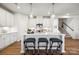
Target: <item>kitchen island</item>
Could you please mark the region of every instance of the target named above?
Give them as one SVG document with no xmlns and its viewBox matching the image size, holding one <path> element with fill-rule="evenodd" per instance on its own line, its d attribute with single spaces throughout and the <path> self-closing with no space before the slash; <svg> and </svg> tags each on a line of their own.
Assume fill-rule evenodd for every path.
<svg viewBox="0 0 79 59">
<path fill-rule="evenodd" d="M 37 48 L 38 46 L 38 38 L 43 37 L 47 38 L 49 42 L 50 37 L 51 38 L 58 38 L 62 40 L 63 41 L 62 46 L 62 51 L 61 49 L 62 53 L 65 52 L 65 34 L 60 33 L 57 29 L 55 32 L 54 30 L 51 34 L 50 32 L 48 33 L 49 32 L 45 33 L 38 33 L 30 34 L 26 34 L 24 35 L 24 39 L 26 39 L 32 37 L 36 39 L 36 46 L 35 44 L 36 47 L 34 48 L 39 49 Z M 23 45 L 24 40 L 21 40 L 21 53 L 24 53 L 24 43 Z M 48 44 L 48 48 L 49 50 L 49 45 L 51 44 Z M 43 45 L 43 44 L 42 43 L 42 45 Z M 41 47 L 41 49 L 42 49 L 42 48 Z"/>
</svg>

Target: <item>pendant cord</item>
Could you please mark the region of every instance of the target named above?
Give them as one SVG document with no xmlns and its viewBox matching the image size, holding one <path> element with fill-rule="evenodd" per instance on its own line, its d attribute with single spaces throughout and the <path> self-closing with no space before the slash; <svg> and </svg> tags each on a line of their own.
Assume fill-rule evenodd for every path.
<svg viewBox="0 0 79 59">
<path fill-rule="evenodd" d="M 55 3 L 52 3 L 53 9 L 53 15 L 55 13 L 54 8 Z"/>
<path fill-rule="evenodd" d="M 32 14 L 32 3 L 30 3 L 30 8 L 31 6 L 30 11 L 31 13 L 29 14 Z"/>
</svg>

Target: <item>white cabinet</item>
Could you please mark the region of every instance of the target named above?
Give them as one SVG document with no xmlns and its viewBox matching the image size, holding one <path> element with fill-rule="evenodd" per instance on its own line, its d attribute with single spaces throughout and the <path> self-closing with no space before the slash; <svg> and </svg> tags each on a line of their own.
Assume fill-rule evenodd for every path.
<svg viewBox="0 0 79 59">
<path fill-rule="evenodd" d="M 0 25 L 2 26 L 6 26 L 6 15 L 5 10 L 4 10 L 0 8 Z"/>
<path fill-rule="evenodd" d="M 17 40 L 16 33 L 12 33 L 14 34 L 9 35 L 10 39 L 10 43 L 12 43 L 16 41 Z"/>
<path fill-rule="evenodd" d="M 14 26 L 14 14 L 11 13 L 1 8 L 0 9 L 0 25 L 3 26 Z"/>
<path fill-rule="evenodd" d="M 8 46 L 13 43 L 17 40 L 16 33 L 11 33 L 7 34 L 3 34 L 1 37 L 0 35 L 0 50 L 7 47 Z"/>
<path fill-rule="evenodd" d="M 12 24 L 9 25 L 14 26 L 14 14 L 11 14 L 11 19 L 10 23 Z"/>
<path fill-rule="evenodd" d="M 9 26 L 13 26 L 14 24 L 14 18 L 13 14 L 12 14 L 8 12 L 7 12 L 6 16 L 8 16 L 6 18 L 7 22 L 6 20 L 7 24 L 5 25 Z"/>
<path fill-rule="evenodd" d="M 6 20 L 7 24 L 5 25 L 10 26 L 11 22 L 10 16 L 11 17 L 8 11 L 6 14 L 6 18 L 7 22 Z"/>
<path fill-rule="evenodd" d="M 2 36 L 0 36 L 0 51 L 5 45 L 5 44 L 4 40 Z"/>
<path fill-rule="evenodd" d="M 8 34 L 3 36 L 4 37 L 5 45 L 4 47 L 8 46 L 10 43 L 10 39 L 9 35 L 11 34 Z"/>
</svg>

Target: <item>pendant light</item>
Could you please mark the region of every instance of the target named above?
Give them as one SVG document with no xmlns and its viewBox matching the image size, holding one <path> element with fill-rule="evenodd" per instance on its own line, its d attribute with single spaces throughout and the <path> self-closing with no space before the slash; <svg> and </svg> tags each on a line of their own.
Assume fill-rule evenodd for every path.
<svg viewBox="0 0 79 59">
<path fill-rule="evenodd" d="M 32 9 L 32 3 L 30 3 L 30 8 L 31 6 L 30 11 L 30 18 L 33 18 Z"/>
<path fill-rule="evenodd" d="M 54 7 L 55 3 L 52 3 L 53 9 L 53 14 L 50 16 L 53 18 L 55 18 L 56 15 L 55 14 Z"/>
</svg>

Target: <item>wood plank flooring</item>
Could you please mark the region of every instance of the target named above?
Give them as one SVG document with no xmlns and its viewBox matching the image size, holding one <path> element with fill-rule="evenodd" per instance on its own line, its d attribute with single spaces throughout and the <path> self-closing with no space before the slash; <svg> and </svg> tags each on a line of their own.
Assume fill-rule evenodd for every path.
<svg viewBox="0 0 79 59">
<path fill-rule="evenodd" d="M 66 53 L 64 54 L 71 55 L 79 55 L 79 39 L 68 39 L 68 37 L 65 41 L 65 47 Z"/>
<path fill-rule="evenodd" d="M 20 42 L 15 42 L 15 43 L 4 49 L 0 51 L 0 55 L 20 55 L 20 52 L 21 46 Z"/>
<path fill-rule="evenodd" d="M 65 51 L 64 55 L 79 55 L 79 39 L 75 39 L 67 38 L 65 40 L 65 47 L 66 53 Z M 0 55 L 21 55 L 20 51 L 21 47 L 21 46 L 20 42 L 15 42 L 15 43 L 4 49 L 0 51 Z M 32 52 L 31 50 L 30 53 Z M 28 55 L 30 55 L 29 53 Z M 50 56 L 50 53 L 49 54 Z"/>
</svg>

